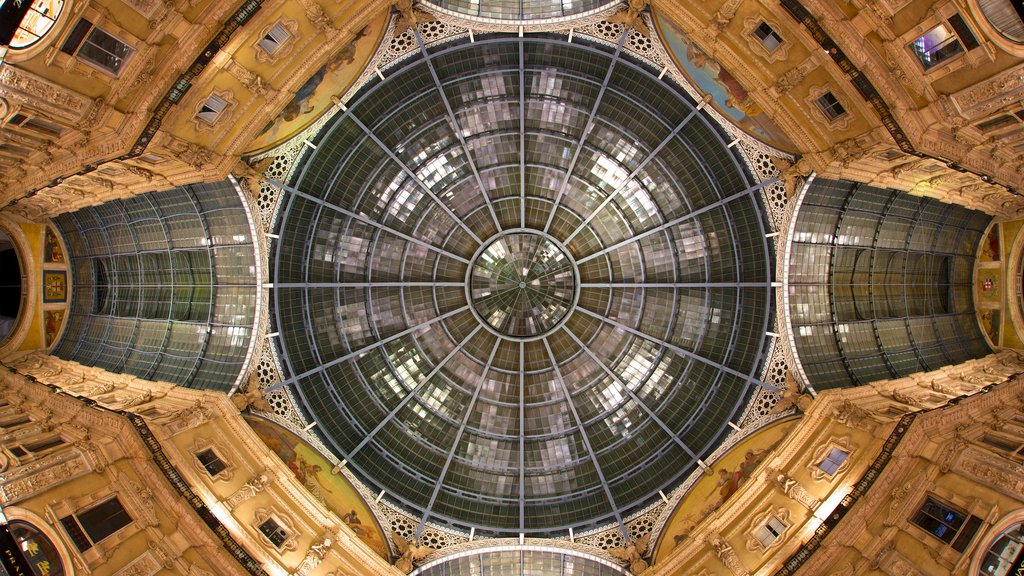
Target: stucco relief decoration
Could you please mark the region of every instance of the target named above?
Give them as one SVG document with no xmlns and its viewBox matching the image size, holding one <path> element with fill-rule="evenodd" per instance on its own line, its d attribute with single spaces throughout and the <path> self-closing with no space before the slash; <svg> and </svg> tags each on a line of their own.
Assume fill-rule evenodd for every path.
<svg viewBox="0 0 1024 576">
<path fill-rule="evenodd" d="M 974 448 L 969 448 L 957 464 L 958 469 L 981 482 L 1009 495 L 1018 498 L 1024 493 L 1024 467 L 1010 461 Z"/>
<path fill-rule="evenodd" d="M 30 474 L 21 475 L 19 469 L 15 468 L 12 474 L 15 478 L 9 479 L 0 476 L 0 501 L 5 505 L 9 505 L 38 493 L 42 492 L 88 470 L 86 463 L 77 456 L 73 459 L 54 464 Z"/>
<path fill-rule="evenodd" d="M 1024 94 L 1024 66 L 1018 66 L 954 94 L 951 98 L 959 112 L 968 119 L 976 118 L 987 114 L 1007 104 L 1020 100 Z"/>
<path fill-rule="evenodd" d="M 272 476 L 269 471 L 265 471 L 249 480 L 231 495 L 225 502 L 229 509 L 232 509 L 244 502 L 251 499 L 261 492 L 270 484 Z"/>
<path fill-rule="evenodd" d="M 712 534 L 709 538 L 707 542 L 721 562 L 729 569 L 734 576 L 747 576 L 748 573 L 742 564 L 732 546 L 719 534 Z"/>
<path fill-rule="evenodd" d="M 113 576 L 152 576 L 158 572 L 163 568 L 160 564 L 153 556 L 152 551 L 148 551 L 138 557 L 122 569 L 116 572 Z"/>
<path fill-rule="evenodd" d="M 821 482 L 829 482 L 841 476 L 849 469 L 851 458 L 854 453 L 854 446 L 849 436 L 831 436 L 827 441 L 819 445 L 813 452 L 806 466 L 813 480 Z M 829 474 L 819 466 L 828 458 L 833 449 L 843 450 L 847 455 L 843 462 L 839 464 L 834 473 Z"/>
<path fill-rule="evenodd" d="M 791 476 L 783 471 L 770 467 L 767 471 L 767 478 L 772 483 L 783 493 L 809 510 L 813 511 L 820 505 L 821 501 L 808 492 L 804 487 Z"/>
<path fill-rule="evenodd" d="M 0 96 L 15 102 L 29 104 L 33 107 L 53 115 L 56 118 L 75 119 L 79 118 L 89 105 L 91 100 L 79 94 L 74 93 L 25 71 L 8 66 L 3 66 L 0 70 Z"/>
</svg>

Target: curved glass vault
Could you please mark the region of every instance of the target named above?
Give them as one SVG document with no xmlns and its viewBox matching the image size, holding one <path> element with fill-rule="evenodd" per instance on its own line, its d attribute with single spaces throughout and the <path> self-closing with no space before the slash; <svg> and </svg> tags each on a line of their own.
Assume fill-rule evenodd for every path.
<svg viewBox="0 0 1024 576">
<path fill-rule="evenodd" d="M 613 48 L 532 35 L 525 37 L 490 36 L 429 49 L 386 73 L 328 122 L 288 184 L 277 228 L 273 300 L 286 376 L 320 435 L 362 480 L 427 521 L 492 535 L 560 535 L 621 521 L 672 488 L 718 445 L 756 386 L 771 304 L 770 262 L 757 186 L 720 130 L 686 95 Z"/>
<path fill-rule="evenodd" d="M 410 576 L 554 576 L 617 576 L 630 574 L 626 570 L 607 561 L 593 556 L 583 555 L 553 548 L 525 547 L 507 547 L 476 550 L 443 558 L 426 564 L 412 572 Z"/>
<path fill-rule="evenodd" d="M 854 182 L 814 178 L 808 186 L 794 219 L 788 271 L 788 312 L 796 355 L 808 381 L 818 389 L 850 387 L 893 378 L 899 378 L 984 356 L 990 352 L 976 319 L 970 284 L 977 250 L 991 217 L 984 213 L 895 190 L 879 188 Z"/>
<path fill-rule="evenodd" d="M 618 3 L 605 0 L 431 0 L 426 4 L 461 15 L 479 19 L 505 21 L 531 22 L 557 20 L 581 15 L 590 12 L 595 12 Z"/>
<path fill-rule="evenodd" d="M 165 381 L 192 388 L 228 391 L 237 385 L 253 348 L 254 322 L 259 318 L 257 249 L 253 241 L 251 218 L 238 190 L 230 180 L 190 185 L 113 201 L 58 216 L 54 220 L 67 245 L 73 285 L 68 326 L 52 353 L 61 358 L 149 380 Z"/>
</svg>

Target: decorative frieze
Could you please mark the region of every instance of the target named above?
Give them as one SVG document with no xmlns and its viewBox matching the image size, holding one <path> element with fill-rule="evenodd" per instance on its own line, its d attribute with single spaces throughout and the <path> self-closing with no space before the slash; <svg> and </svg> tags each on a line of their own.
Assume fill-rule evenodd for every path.
<svg viewBox="0 0 1024 576">
<path fill-rule="evenodd" d="M 56 119 L 65 119 L 72 122 L 80 118 L 90 105 L 92 101 L 87 97 L 52 83 L 24 70 L 8 65 L 3 65 L 0 69 L 0 96 L 11 102 L 28 105 L 32 108 L 42 111 Z"/>
<path fill-rule="evenodd" d="M 1024 96 L 1024 66 L 1019 64 L 1007 70 L 982 82 L 971 86 L 952 95 L 951 99 L 960 113 L 968 119 L 974 119 L 991 113 L 1006 105 L 1020 101 Z"/>
<path fill-rule="evenodd" d="M 89 471 L 89 466 L 76 452 L 72 458 L 55 462 L 48 458 L 17 468 L 0 476 L 0 504 L 9 505 L 46 491 L 55 486 Z M 66 458 L 66 455 L 60 455 L 59 458 Z"/>
</svg>

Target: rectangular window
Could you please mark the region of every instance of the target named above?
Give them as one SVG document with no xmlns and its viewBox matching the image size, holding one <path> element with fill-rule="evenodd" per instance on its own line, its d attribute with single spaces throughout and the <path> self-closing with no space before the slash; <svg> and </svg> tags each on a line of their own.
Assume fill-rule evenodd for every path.
<svg viewBox="0 0 1024 576">
<path fill-rule="evenodd" d="M 221 113 L 227 106 L 227 102 L 221 98 L 215 95 L 211 95 L 196 114 L 197 117 L 207 123 L 212 124 L 215 122 Z"/>
<path fill-rule="evenodd" d="M 12 116 L 7 124 L 13 124 L 31 131 L 47 136 L 58 137 L 62 134 L 64 130 L 61 126 L 36 118 L 30 117 L 17 113 Z"/>
<path fill-rule="evenodd" d="M 1018 125 L 1017 119 L 1013 116 L 1004 114 L 978 124 L 976 126 L 981 132 L 986 132 L 1002 128 L 1013 125 Z"/>
<path fill-rule="evenodd" d="M 845 109 L 832 92 L 827 92 L 817 99 L 816 103 L 829 121 L 833 121 L 846 114 Z"/>
<path fill-rule="evenodd" d="M 196 454 L 197 459 L 211 476 L 215 476 L 226 469 L 226 465 L 212 449 L 207 449 Z"/>
<path fill-rule="evenodd" d="M 1020 443 L 1012 441 L 1003 437 L 989 434 L 985 434 L 980 438 L 984 444 L 1004 452 L 1013 453 L 1017 451 L 1020 447 Z"/>
<path fill-rule="evenodd" d="M 834 475 L 841 465 L 844 463 L 848 456 L 849 453 L 839 448 L 832 448 L 826 457 L 816 466 L 826 474 L 830 476 Z"/>
<path fill-rule="evenodd" d="M 768 518 L 765 525 L 758 529 L 755 536 L 759 543 L 766 549 L 767 549 L 778 539 L 788 526 L 777 517 L 773 515 Z"/>
<path fill-rule="evenodd" d="M 284 27 L 281 23 L 276 23 L 270 30 L 257 44 L 269 54 L 275 53 L 280 46 L 290 37 L 290 33 Z"/>
<path fill-rule="evenodd" d="M 908 45 L 908 47 L 918 59 L 926 71 L 953 57 L 966 51 L 978 47 L 979 43 L 963 19 L 959 14 L 954 14 L 947 21 L 931 29 Z"/>
<path fill-rule="evenodd" d="M 67 516 L 60 520 L 68 534 L 78 549 L 83 552 L 104 539 L 131 523 L 133 521 L 116 496 L 82 512 Z"/>
<path fill-rule="evenodd" d="M 114 75 L 118 75 L 124 63 L 135 49 L 99 28 L 94 26 L 90 21 L 83 18 L 76 25 L 62 47 L 62 51 L 98 66 Z"/>
<path fill-rule="evenodd" d="M 754 31 L 754 34 L 761 42 L 769 52 L 773 51 L 782 43 L 782 39 L 766 22 L 762 21 Z"/>
<path fill-rule="evenodd" d="M 158 154 L 151 153 L 147 153 L 138 157 L 138 160 L 151 165 L 155 165 L 166 161 L 166 159 Z"/>
<path fill-rule="evenodd" d="M 288 534 L 273 518 L 269 518 L 257 527 L 260 531 L 275 547 L 279 548 L 288 539 Z"/>
<path fill-rule="evenodd" d="M 936 538 L 952 546 L 956 550 L 960 552 L 964 551 L 982 523 L 979 518 L 956 509 L 929 496 L 920 509 L 911 520 L 915 524 Z"/>
<path fill-rule="evenodd" d="M 59 436 L 54 436 L 30 444 L 26 444 L 24 448 L 33 453 L 38 453 L 51 448 L 64 444 L 63 439 Z"/>
</svg>

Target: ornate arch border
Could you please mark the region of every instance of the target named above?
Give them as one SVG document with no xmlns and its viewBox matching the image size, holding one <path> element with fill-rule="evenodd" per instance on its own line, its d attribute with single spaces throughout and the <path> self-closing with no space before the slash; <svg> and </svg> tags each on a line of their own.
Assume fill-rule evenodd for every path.
<svg viewBox="0 0 1024 576">
<path fill-rule="evenodd" d="M 17 350 L 26 338 L 34 316 L 36 312 L 42 313 L 41 305 L 37 308 L 35 304 L 39 298 L 40 286 L 36 279 L 41 277 L 41 263 L 36 261 L 32 252 L 28 237 L 18 224 L 18 220 L 7 213 L 0 213 L 0 227 L 11 240 L 18 257 L 27 290 L 26 290 L 23 308 L 20 310 L 13 329 L 6 340 L 0 344 L 0 358 L 4 357 Z M 49 225 L 47 221 L 43 226 Z"/>
<path fill-rule="evenodd" d="M 64 567 L 66 576 L 76 576 L 75 564 L 72 556 L 69 552 L 65 543 L 57 531 L 50 524 L 48 520 L 26 509 L 16 506 L 4 507 L 3 514 L 7 522 L 16 520 L 25 522 L 30 524 L 46 536 L 53 544 L 59 555 Z"/>
<path fill-rule="evenodd" d="M 1014 510 L 1002 517 L 996 522 L 978 539 L 979 545 L 974 548 L 968 570 L 965 574 L 972 575 L 979 574 L 981 564 L 990 547 L 1003 532 L 1012 527 L 1019 524 L 1024 521 L 1024 508 L 1019 508 Z"/>
</svg>

